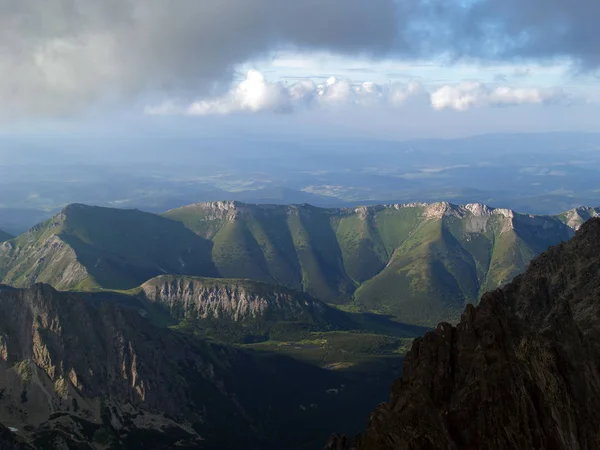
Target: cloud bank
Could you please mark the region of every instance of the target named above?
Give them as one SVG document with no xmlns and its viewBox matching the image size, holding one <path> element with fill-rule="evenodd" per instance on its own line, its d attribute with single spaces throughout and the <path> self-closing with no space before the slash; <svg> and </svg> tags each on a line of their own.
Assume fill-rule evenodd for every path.
<svg viewBox="0 0 600 450">
<path fill-rule="evenodd" d="M 505 86 L 490 88 L 479 82 L 464 82 L 457 85 L 447 85 L 440 88 L 431 94 L 431 105 L 435 110 L 452 109 L 459 111 L 465 111 L 476 107 L 495 106 L 513 106 L 527 104 L 536 104 L 553 103 L 561 100 L 565 96 L 560 90 L 550 89 L 524 88 L 513 88 Z"/>
<path fill-rule="evenodd" d="M 229 84 L 232 69 L 235 65 L 279 47 L 292 45 L 299 48 L 320 49 L 347 54 L 354 53 L 380 54 L 392 48 L 398 28 L 397 11 L 393 0 L 251 0 L 77 0 L 0 0 L 0 108 L 10 109 L 12 114 L 49 114 L 73 111 L 94 101 L 109 101 L 145 92 L 176 91 L 212 92 L 220 83 Z"/>
<path fill-rule="evenodd" d="M 0 0 L 0 115 L 52 115 L 71 112 L 97 102 L 123 101 L 141 93 L 193 93 L 214 94 L 229 85 L 234 66 L 280 48 L 326 51 L 350 55 L 393 56 L 400 58 L 431 58 L 442 55 L 490 60 L 524 58 L 534 59 L 569 58 L 585 69 L 600 67 L 600 29 L 597 25 L 600 9 L 599 0 L 491 0 L 288 0 L 76 0 Z M 280 103 L 279 93 L 273 91 L 260 97 L 260 101 Z M 264 108 L 249 99 L 246 108 Z M 334 90 L 345 89 L 341 83 Z"/>
<path fill-rule="evenodd" d="M 255 113 L 260 112 L 287 113 L 309 108 L 314 108 L 334 110 L 355 107 L 378 107 L 399 108 L 407 105 L 428 104 L 435 110 L 452 109 L 458 111 L 465 111 L 473 108 L 493 106 L 514 106 L 526 104 L 541 104 L 560 101 L 565 95 L 560 91 L 531 88 L 514 88 L 502 86 L 492 88 L 477 82 L 464 82 L 460 84 L 443 86 L 430 93 L 419 82 L 413 81 L 405 84 L 397 83 L 383 85 L 371 82 L 354 83 L 332 77 L 323 83 L 318 84 L 310 80 L 304 80 L 288 85 L 281 82 L 268 82 L 260 72 L 251 69 L 245 80 L 234 86 L 226 95 L 206 100 L 198 100 L 188 105 L 168 102 L 146 108 L 145 113 L 151 115 L 189 115 L 194 116 L 225 115 L 237 113 Z"/>
</svg>

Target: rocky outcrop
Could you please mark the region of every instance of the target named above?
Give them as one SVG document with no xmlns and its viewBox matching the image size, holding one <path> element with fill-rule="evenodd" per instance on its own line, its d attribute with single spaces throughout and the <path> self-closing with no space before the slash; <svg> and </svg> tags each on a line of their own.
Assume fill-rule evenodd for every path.
<svg viewBox="0 0 600 450">
<path fill-rule="evenodd" d="M 231 362 L 244 357 L 232 349 L 211 346 L 183 335 L 152 327 L 135 308 L 119 307 L 110 302 L 86 300 L 77 294 L 61 293 L 46 285 L 38 284 L 27 290 L 6 290 L 0 292 L 0 422 L 19 430 L 17 434 L 33 443 L 35 448 L 62 448 L 57 442 L 90 442 L 90 448 L 130 448 L 127 443 L 147 435 L 155 435 L 157 445 L 196 445 L 216 439 L 212 430 L 222 416 L 229 417 L 242 434 L 252 435 L 252 426 L 245 410 L 226 385 Z"/>
<path fill-rule="evenodd" d="M 247 280 L 226 280 L 170 276 L 160 276 L 142 285 L 143 294 L 148 300 L 165 306 L 176 320 L 186 318 L 227 320 L 235 322 L 254 320 L 325 322 L 331 320 L 331 309 L 323 303 L 305 294 L 284 288 Z"/>
<path fill-rule="evenodd" d="M 46 285 L 38 284 L 27 290 L 7 290 L 0 293 L 0 421 L 21 430 L 37 430 L 42 436 L 47 431 L 49 419 L 56 419 L 65 426 L 65 422 L 102 424 L 109 438 L 119 430 L 126 434 L 135 430 L 150 428 L 158 425 L 177 428 L 191 442 L 201 439 L 192 425 L 203 420 L 187 382 L 180 381 L 182 377 L 193 373 L 219 393 L 220 388 L 214 365 L 208 360 L 209 352 L 173 335 L 153 331 L 135 309 L 119 308 L 107 303 L 94 304 L 74 294 L 60 293 Z M 91 436 L 80 435 L 78 427 L 72 426 L 72 439 L 87 439 Z M 145 418 L 139 418 L 140 411 L 145 411 Z M 186 420 L 173 420 L 186 415 Z M 94 432 L 103 429 L 96 425 Z"/>
<path fill-rule="evenodd" d="M 355 440 L 334 436 L 326 448 L 333 450 L 460 450 L 494 450 L 531 449 L 588 450 L 600 448 L 600 339 L 600 219 L 593 219 L 583 225 L 572 240 L 551 249 L 532 262 L 527 272 L 502 289 L 485 294 L 478 307 L 468 306 L 457 327 L 442 322 L 435 330 L 416 340 L 405 360 L 402 378 L 394 382 L 389 403 L 383 404 L 371 415 L 366 432 Z"/>
<path fill-rule="evenodd" d="M 570 227 L 576 230 L 580 228 L 582 224 L 591 218 L 600 216 L 600 208 L 580 207 L 570 210 L 560 215 L 564 222 Z"/>
</svg>

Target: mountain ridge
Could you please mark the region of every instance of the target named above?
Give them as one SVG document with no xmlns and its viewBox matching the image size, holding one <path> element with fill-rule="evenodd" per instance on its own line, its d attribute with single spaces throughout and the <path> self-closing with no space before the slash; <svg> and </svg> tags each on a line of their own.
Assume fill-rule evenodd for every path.
<svg viewBox="0 0 600 450">
<path fill-rule="evenodd" d="M 250 279 L 305 292 L 326 303 L 353 304 L 359 309 L 397 316 L 403 321 L 426 326 L 457 316 L 467 302 L 476 302 L 481 294 L 508 281 L 523 270 L 531 259 L 549 247 L 570 238 L 585 217 L 583 209 L 557 216 L 541 216 L 518 214 L 511 210 L 491 208 L 482 204 L 454 205 L 448 202 L 395 204 L 339 209 L 327 209 L 304 205 L 255 205 L 227 201 L 195 204 L 169 211 L 161 216 L 134 210 L 121 210 L 72 204 L 57 215 L 21 236 L 0 244 L 0 281 L 23 288 L 35 282 L 47 282 L 60 289 L 74 290 L 131 289 L 160 274 Z M 588 215 L 597 214 L 597 210 L 588 207 Z"/>
<path fill-rule="evenodd" d="M 429 326 L 459 313 L 467 301 L 475 302 L 484 291 L 507 282 L 524 269 L 531 258 L 549 247 L 571 237 L 575 230 L 558 217 L 526 215 L 502 208 L 491 208 L 481 204 L 453 205 L 447 202 L 394 204 L 340 209 L 325 209 L 304 205 L 248 205 L 237 202 L 211 202 L 191 205 L 166 212 L 165 216 L 181 221 L 191 230 L 214 242 L 213 257 L 216 265 L 222 273 L 286 285 L 331 303 L 347 303 L 351 297 L 360 307 L 398 316 L 411 322 Z M 425 315 L 431 316 L 431 320 L 419 323 L 419 306 L 426 298 L 429 302 Z M 245 269 L 253 261 L 259 261 L 250 272 Z M 419 291 L 419 285 L 425 286 L 425 290 Z"/>
</svg>

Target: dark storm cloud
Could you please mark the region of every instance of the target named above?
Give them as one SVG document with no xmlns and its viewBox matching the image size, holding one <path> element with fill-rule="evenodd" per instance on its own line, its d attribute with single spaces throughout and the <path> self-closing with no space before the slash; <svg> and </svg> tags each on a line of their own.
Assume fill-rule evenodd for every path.
<svg viewBox="0 0 600 450">
<path fill-rule="evenodd" d="M 0 99 L 3 109 L 11 108 L 13 113 L 49 113 L 72 110 L 92 100 L 106 100 L 141 91 L 180 89 L 206 90 L 229 75 L 233 65 L 282 45 L 321 49 L 344 53 L 382 53 L 392 48 L 398 24 L 393 0 L 304 0 L 300 1 L 258 0 L 0 0 Z"/>
<path fill-rule="evenodd" d="M 348 54 L 395 55 L 425 58 L 444 54 L 485 59 L 538 58 L 569 57 L 586 68 L 600 66 L 599 37 L 600 0 L 173 0 L 0 0 L 0 115 L 50 115 L 77 110 L 93 102 L 120 100 L 141 92 L 188 91 L 201 94 L 228 82 L 235 65 L 274 49 L 290 46 L 306 50 L 316 49 Z"/>
</svg>

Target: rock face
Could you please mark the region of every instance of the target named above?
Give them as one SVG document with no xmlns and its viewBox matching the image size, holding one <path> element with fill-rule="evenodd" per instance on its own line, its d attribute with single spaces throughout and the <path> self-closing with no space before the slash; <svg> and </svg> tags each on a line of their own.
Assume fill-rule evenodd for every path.
<svg viewBox="0 0 600 450">
<path fill-rule="evenodd" d="M 334 436 L 326 448 L 333 450 L 460 450 L 497 450 L 528 449 L 589 450 L 600 448 L 600 354 L 600 219 L 592 219 L 583 225 L 572 240 L 551 249 L 533 261 L 526 273 L 501 289 L 485 294 L 478 307 L 468 306 L 457 326 L 441 323 L 436 330 L 416 340 L 405 360 L 402 378 L 396 381 L 392 389 L 390 402 L 382 405 L 371 415 L 366 432 L 354 440 Z"/>
<path fill-rule="evenodd" d="M 38 284 L 27 290 L 0 291 L 0 422 L 19 429 L 31 431 L 35 445 L 62 440 L 67 442 L 71 439 L 102 443 L 120 444 L 143 430 L 170 428 L 178 430 L 184 442 L 200 441 L 199 429 L 193 427 L 202 422 L 201 406 L 194 399 L 194 387 L 181 377 L 196 376 L 196 388 L 206 394 L 228 396 L 219 386 L 220 380 L 209 350 L 186 340 L 182 337 L 152 329 L 135 309 L 120 308 L 104 303 L 96 305 L 73 294 L 60 293 L 46 285 Z M 55 430 L 66 430 L 66 436 L 56 435 Z M 175 418 L 185 416 L 185 420 Z"/>
<path fill-rule="evenodd" d="M 237 322 L 252 320 L 301 321 L 326 323 L 333 311 L 323 303 L 305 294 L 284 288 L 246 280 L 224 280 L 164 275 L 151 280 L 141 286 L 146 299 L 164 305 L 175 319 L 185 318 L 227 320 Z"/>
</svg>

